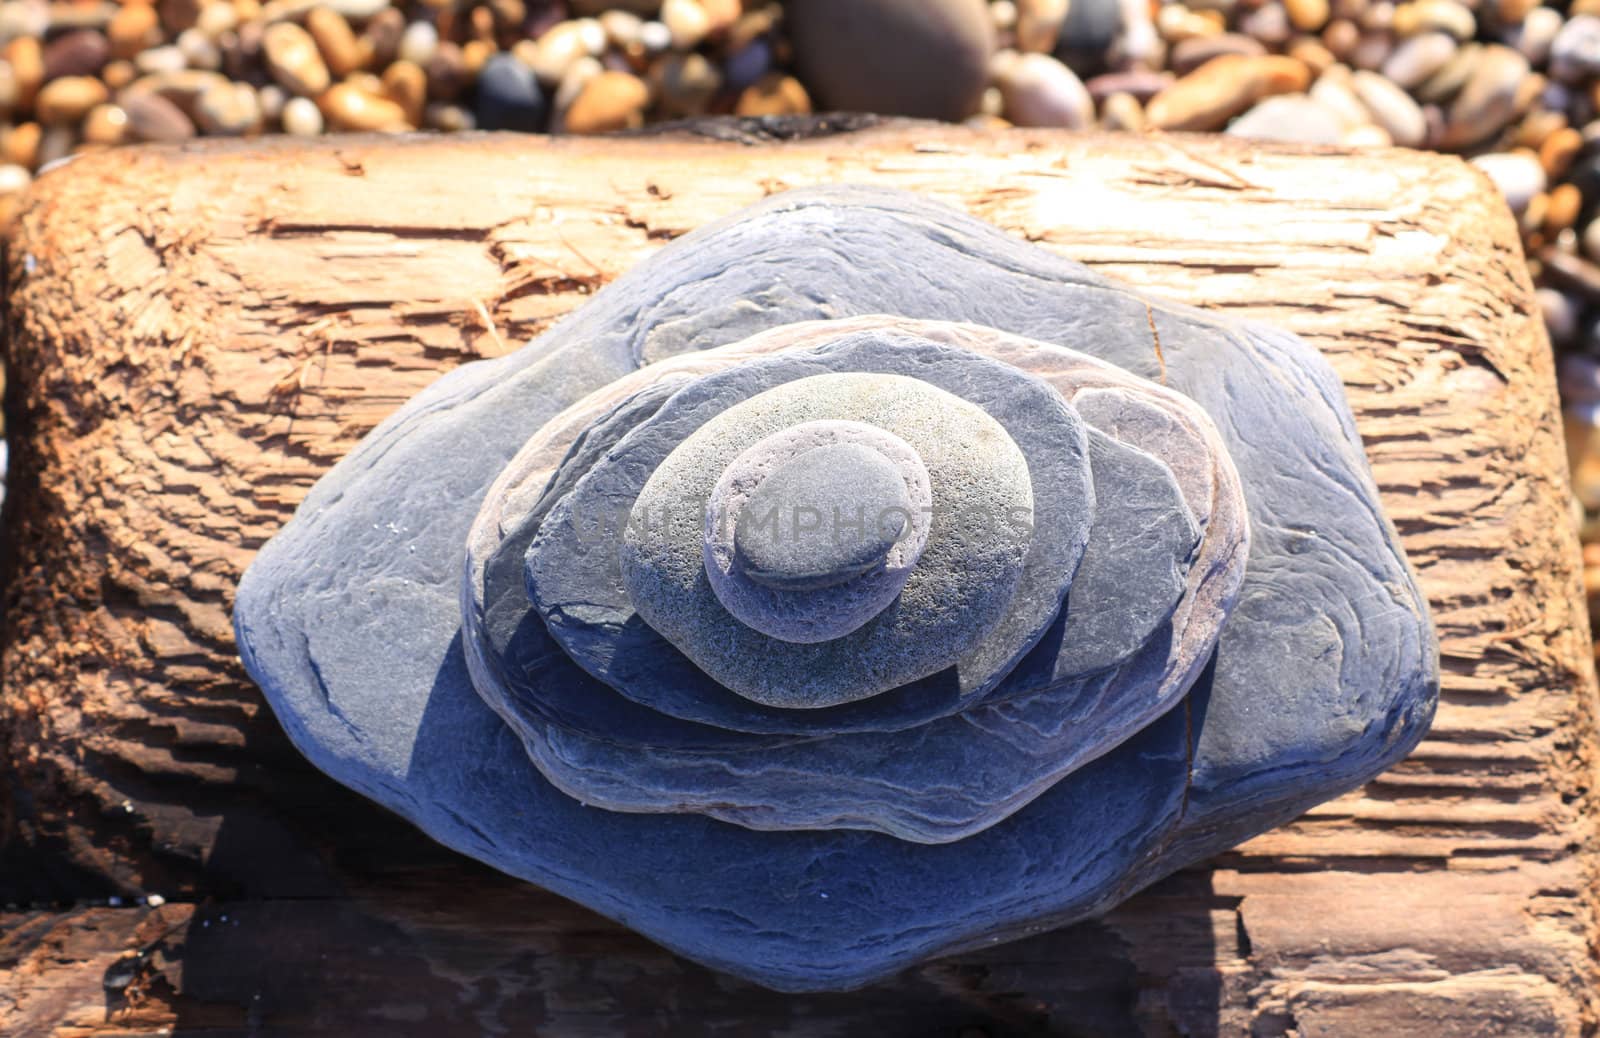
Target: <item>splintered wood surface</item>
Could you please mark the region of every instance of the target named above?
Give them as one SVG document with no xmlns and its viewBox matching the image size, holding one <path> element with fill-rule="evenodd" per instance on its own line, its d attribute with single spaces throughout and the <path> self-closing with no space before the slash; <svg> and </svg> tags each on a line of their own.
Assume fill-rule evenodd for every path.
<svg viewBox="0 0 1600 1038">
<path fill-rule="evenodd" d="M 87 155 L 39 179 L 8 250 L 11 476 L 0 720 L 4 734 L 0 1033 L 19 1036 L 125 1034 L 426 1035 L 495 1034 L 1078 1035 L 1427 1036 L 1591 1033 L 1596 1026 L 1594 684 L 1549 352 L 1511 219 L 1486 180 L 1453 157 L 1398 151 L 1346 155 L 1190 137 L 1129 138 L 889 124 L 855 133 L 775 143 L 728 131 L 601 140 L 498 136 L 188 145 Z M 295 753 L 236 659 L 228 612 L 238 576 L 318 477 L 383 417 L 449 367 L 514 349 L 674 237 L 776 191 L 829 181 L 864 181 L 925 192 L 1105 273 L 1183 301 L 1281 324 L 1321 347 L 1344 379 L 1386 503 L 1432 602 L 1443 651 L 1444 695 L 1432 733 L 1410 759 L 1367 786 L 1207 864 L 1176 875 L 1095 922 L 908 971 L 892 983 L 830 996 L 781 996 L 698 968 L 576 906 L 458 857 L 316 772 Z"/>
</svg>

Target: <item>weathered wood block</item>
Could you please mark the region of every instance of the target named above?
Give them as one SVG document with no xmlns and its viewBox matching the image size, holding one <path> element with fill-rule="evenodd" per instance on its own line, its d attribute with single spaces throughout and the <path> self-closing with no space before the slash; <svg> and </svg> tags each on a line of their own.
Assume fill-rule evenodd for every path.
<svg viewBox="0 0 1600 1038">
<path fill-rule="evenodd" d="M 1452 157 L 1398 151 L 1356 156 L 1183 137 L 1126 138 L 891 125 L 843 136 L 756 143 L 735 134 L 590 140 L 498 136 L 214 144 L 83 156 L 37 183 L 8 252 L 13 482 L 4 531 L 7 580 L 0 715 L 8 751 L 0 864 L 0 1033 L 142 1034 L 163 1027 L 422 1035 L 491 1031 L 880 1033 L 1271 1034 L 1578 1034 L 1600 1019 L 1595 990 L 1595 692 L 1548 348 L 1510 217 L 1486 180 Z M 1210 863 L 1166 880 L 1099 921 L 908 971 L 898 981 L 847 995 L 785 997 L 706 972 L 583 910 L 457 857 L 315 772 L 291 748 L 235 657 L 228 614 L 237 577 L 313 481 L 386 414 L 449 366 L 511 350 L 672 237 L 777 190 L 829 181 L 867 181 L 924 192 L 1117 277 L 1179 300 L 1278 323 L 1320 346 L 1343 377 L 1387 505 L 1432 601 L 1446 676 L 1435 728 L 1413 757 L 1376 781 Z"/>
</svg>

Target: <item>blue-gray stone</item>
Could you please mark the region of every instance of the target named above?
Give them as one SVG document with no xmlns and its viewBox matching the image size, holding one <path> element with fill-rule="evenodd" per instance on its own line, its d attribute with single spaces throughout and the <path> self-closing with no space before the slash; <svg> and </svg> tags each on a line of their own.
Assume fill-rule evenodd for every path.
<svg viewBox="0 0 1600 1038">
<path fill-rule="evenodd" d="M 1154 300 L 943 206 L 889 191 L 837 187 L 787 193 L 686 236 L 657 253 L 525 350 L 449 373 L 382 424 L 311 491 L 294 518 L 261 552 L 240 586 L 234 618 L 242 656 L 295 744 L 318 766 L 465 853 L 588 905 L 703 963 L 786 990 L 856 986 L 926 957 L 1011 937 L 1101 911 L 1157 878 L 1254 835 L 1370 777 L 1408 752 L 1425 731 L 1437 693 L 1438 656 L 1424 602 L 1382 510 L 1337 379 L 1315 350 L 1291 335 Z M 931 846 L 862 831 L 763 832 L 694 814 L 629 814 L 592 809 L 557 789 L 531 764 L 516 708 L 644 738 L 734 744 L 740 733 L 677 720 L 628 701 L 576 669 L 540 632 L 494 630 L 519 614 L 505 596 L 488 595 L 472 623 L 490 630 L 483 644 L 464 646 L 459 591 L 463 544 L 492 482 L 529 436 L 565 406 L 647 362 L 792 322 L 882 313 L 979 324 L 1081 349 L 1193 397 L 1214 419 L 1241 478 L 1252 526 L 1247 576 L 1213 657 L 1181 705 L 994 825 L 958 841 Z M 468 674 L 467 654 L 499 671 L 515 699 L 485 705 Z M 665 389 L 620 403 L 611 420 L 624 425 L 660 406 Z M 1046 696 L 1007 703 L 1017 718 L 1058 724 Z M 967 760 L 927 756 L 924 765 L 958 777 Z M 508 580 L 496 553 L 486 581 Z M 902 748 L 918 755 L 915 731 Z"/>
<path fill-rule="evenodd" d="M 474 111 L 477 129 L 486 130 L 506 130 L 531 133 L 543 131 L 547 121 L 548 103 L 532 70 L 508 52 L 490 56 L 477 77 Z"/>
<path fill-rule="evenodd" d="M 840 443 L 812 449 L 777 470 L 760 485 L 741 509 L 735 531 L 735 561 L 741 572 L 757 582 L 778 590 L 812 590 L 830 588 L 848 581 L 881 564 L 909 524 L 911 498 L 896 466 L 881 454 L 857 443 Z"/>
</svg>

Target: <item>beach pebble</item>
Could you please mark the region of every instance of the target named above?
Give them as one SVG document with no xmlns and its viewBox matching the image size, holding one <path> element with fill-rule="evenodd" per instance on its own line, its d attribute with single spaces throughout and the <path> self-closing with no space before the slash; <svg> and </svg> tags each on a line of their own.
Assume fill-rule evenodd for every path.
<svg viewBox="0 0 1600 1038">
<path fill-rule="evenodd" d="M 1400 43 L 1381 66 L 1382 75 L 1407 91 L 1415 88 L 1440 71 L 1457 52 L 1458 45 L 1455 39 L 1446 33 L 1431 32 L 1414 36 Z"/>
<path fill-rule="evenodd" d="M 798 79 L 778 73 L 772 73 L 741 91 L 734 113 L 742 117 L 792 116 L 809 114 L 812 110 L 810 98 Z"/>
<path fill-rule="evenodd" d="M 1564 24 L 1562 14 L 1550 7 L 1535 7 L 1505 36 L 1505 41 L 1519 51 L 1533 64 L 1543 63 L 1549 57 L 1554 41 Z"/>
<path fill-rule="evenodd" d="M 462 132 L 476 129 L 476 120 L 470 111 L 458 105 L 443 103 L 430 103 L 424 110 L 424 127 L 444 132 Z"/>
<path fill-rule="evenodd" d="M 110 46 L 105 36 L 98 32 L 84 29 L 65 33 L 50 41 L 42 50 L 43 75 L 48 80 L 71 76 L 86 76 L 98 74 L 110 58 Z"/>
<path fill-rule="evenodd" d="M 1158 57 L 1161 42 L 1146 8 L 1119 0 L 1070 0 L 1059 32 L 1055 55 L 1080 75 L 1094 75 L 1105 67 L 1107 53 L 1118 36 L 1126 28 L 1127 36 L 1123 41 L 1125 58 L 1134 62 Z"/>
<path fill-rule="evenodd" d="M 1050 55 L 1039 53 L 1029 53 L 1008 64 L 998 81 L 1004 100 L 1004 115 L 1013 124 L 1026 127 L 1057 127 L 1080 129 L 1093 125 L 1095 105 L 1082 82 L 1070 68 Z"/>
<path fill-rule="evenodd" d="M 1566 295 L 1552 288 L 1542 287 L 1536 290 L 1536 297 L 1549 335 L 1553 344 L 1559 347 L 1571 344 L 1578 334 L 1578 309 Z"/>
<path fill-rule="evenodd" d="M 1054 51 L 1058 45 L 1070 6 L 1074 3 L 1087 3 L 1091 0 L 1015 0 L 1014 30 L 1017 48 L 1024 52 L 1048 54 Z"/>
<path fill-rule="evenodd" d="M 1600 74 L 1600 17 L 1588 14 L 1580 14 L 1569 19 L 1559 30 L 1551 42 L 1549 52 L 1549 73 L 1556 78 L 1573 83 Z"/>
<path fill-rule="evenodd" d="M 117 145 L 126 142 L 129 132 L 127 115 L 118 105 L 108 103 L 95 106 L 85 117 L 82 128 L 82 135 L 85 143 L 109 146 Z"/>
<path fill-rule="evenodd" d="M 1137 97 L 1128 93 L 1114 93 L 1105 99 L 1102 105 L 1102 125 L 1109 130 L 1127 132 L 1138 132 L 1143 130 L 1146 123 L 1143 106 Z"/>
<path fill-rule="evenodd" d="M 1181 76 L 1194 70 L 1213 58 L 1229 54 L 1247 56 L 1263 55 L 1267 50 L 1259 41 L 1251 37 L 1235 33 L 1223 33 L 1214 36 L 1192 37 L 1181 41 L 1172 47 L 1169 53 L 1169 61 L 1172 71 Z"/>
<path fill-rule="evenodd" d="M 343 78 L 363 65 L 364 54 L 357 38 L 348 21 L 332 9 L 318 6 L 307 14 L 305 28 L 314 41 L 329 71 L 334 78 Z"/>
<path fill-rule="evenodd" d="M 1357 96 L 1371 114 L 1373 121 L 1384 128 L 1396 145 L 1414 148 L 1422 146 L 1427 137 L 1427 124 L 1420 106 L 1403 90 L 1385 77 L 1369 71 L 1356 71 L 1352 78 L 1352 86 Z"/>
<path fill-rule="evenodd" d="M 1266 99 L 1235 120 L 1227 129 L 1227 135 L 1251 139 L 1330 145 L 1339 143 L 1346 127 L 1341 115 L 1310 97 L 1302 95 L 1286 95 Z"/>
<path fill-rule="evenodd" d="M 1415 0 L 1415 2 L 1402 4 L 1394 9 L 1392 24 L 1393 31 L 1400 36 L 1407 37 L 1423 32 L 1442 31 L 1459 40 L 1467 40 L 1475 37 L 1477 26 L 1472 10 L 1454 0 Z"/>
<path fill-rule="evenodd" d="M 381 78 L 383 95 L 398 105 L 405 114 L 406 121 L 413 126 L 421 125 L 427 98 L 427 75 L 421 67 L 409 61 L 400 60 L 393 63 L 385 69 Z"/>
<path fill-rule="evenodd" d="M 1527 60 L 1521 54 L 1502 45 L 1492 44 L 1484 47 L 1468 78 L 1450 106 L 1444 138 L 1440 143 L 1443 147 L 1461 147 L 1479 142 L 1503 129 L 1515 115 L 1518 93 L 1530 72 Z"/>
<path fill-rule="evenodd" d="M 45 84 L 39 93 L 35 105 L 38 120 L 46 127 L 76 123 L 94 107 L 109 100 L 109 91 L 99 79 L 88 76 L 73 76 L 54 80 Z"/>
<path fill-rule="evenodd" d="M 740 91 L 754 84 L 772 70 L 773 64 L 772 46 L 766 38 L 758 37 L 727 57 L 723 65 L 725 85 L 730 91 Z"/>
<path fill-rule="evenodd" d="M 1370 124 L 1372 120 L 1371 113 L 1356 94 L 1351 70 L 1344 66 L 1332 66 L 1312 85 L 1309 95 L 1321 105 L 1339 116 L 1345 130 Z"/>
<path fill-rule="evenodd" d="M 571 66 L 583 57 L 595 57 L 604 52 L 606 44 L 605 31 L 596 19 L 581 19 L 559 23 L 526 48 L 519 47 L 516 52 L 523 57 L 541 84 L 552 86 L 559 84 Z"/>
<path fill-rule="evenodd" d="M 683 50 L 693 49 L 708 35 L 712 22 L 705 8 L 696 0 L 663 0 L 660 11 L 660 19 L 670 33 L 673 47 Z"/>
<path fill-rule="evenodd" d="M 587 79 L 575 99 L 565 112 L 564 127 L 569 133 L 594 134 L 633 128 L 643 125 L 645 111 L 650 101 L 649 87 L 636 76 L 616 71 L 604 71 Z"/>
<path fill-rule="evenodd" d="M 1174 83 L 1152 99 L 1146 109 L 1151 126 L 1171 130 L 1216 130 L 1260 100 L 1276 94 L 1303 92 L 1309 84 L 1309 72 L 1303 64 L 1283 56 L 1242 57 L 1230 55 L 1216 58 Z"/>
<path fill-rule="evenodd" d="M 440 42 L 437 28 L 429 21 L 417 21 L 409 24 L 402 34 L 397 50 L 397 57 L 426 68 L 437 52 Z"/>
<path fill-rule="evenodd" d="M 131 59 L 141 51 L 159 42 L 159 21 L 155 9 L 147 3 L 128 3 L 119 7 L 107 26 L 106 32 L 111 56 L 120 59 Z"/>
<path fill-rule="evenodd" d="M 274 80 L 288 92 L 300 96 L 315 97 L 327 90 L 332 77 L 313 38 L 306 30 L 291 22 L 280 22 L 267 27 L 262 38 L 263 52 L 268 70 Z"/>
<path fill-rule="evenodd" d="M 477 80 L 475 115 L 479 128 L 487 130 L 512 130 L 522 132 L 538 132 L 543 129 L 547 115 L 547 102 L 534 71 L 510 54 L 497 54 L 488 60 Z"/>
<path fill-rule="evenodd" d="M 1282 3 L 1270 2 L 1259 6 L 1239 22 L 1240 31 L 1258 40 L 1269 47 L 1275 48 L 1283 46 L 1289 39 L 1293 30 L 1287 11 Z"/>
<path fill-rule="evenodd" d="M 197 131 L 189 116 L 175 104 L 160 94 L 153 92 L 125 92 L 118 100 L 127 118 L 128 135 L 135 140 L 164 143 L 178 142 L 193 137 Z"/>
<path fill-rule="evenodd" d="M 310 137 L 319 135 L 323 132 L 324 124 L 322 113 L 314 102 L 307 98 L 295 97 L 285 101 L 281 115 L 282 127 L 286 133 L 297 136 Z"/>
<path fill-rule="evenodd" d="M 262 119 L 259 102 L 255 89 L 248 83 L 227 82 L 204 91 L 194 99 L 193 117 L 201 132 L 212 135 L 237 136 L 259 131 Z"/>
<path fill-rule="evenodd" d="M 651 66 L 649 79 L 664 115 L 684 117 L 703 114 L 722 85 L 720 74 L 712 63 L 700 53 L 664 55 Z"/>
<path fill-rule="evenodd" d="M 1546 188 L 1546 175 L 1536 155 L 1524 150 L 1486 154 L 1472 158 L 1471 163 L 1491 179 L 1504 197 L 1513 212 L 1519 214 L 1525 210 L 1532 198 Z"/>
<path fill-rule="evenodd" d="M 395 103 L 377 92 L 368 90 L 354 83 L 346 82 L 332 86 L 318 98 L 318 105 L 328 124 L 338 130 L 361 132 L 382 131 L 401 131 L 409 128 L 404 111 Z"/>
<path fill-rule="evenodd" d="M 1329 0 L 1283 0 L 1289 23 L 1297 30 L 1303 32 L 1316 32 L 1326 24 L 1330 16 Z"/>
<path fill-rule="evenodd" d="M 955 121 L 975 111 L 987 82 L 989 58 L 994 46 L 994 31 L 983 0 L 812 0 L 787 8 L 787 22 L 801 79 L 823 108 L 841 111 L 866 111 Z"/>
</svg>

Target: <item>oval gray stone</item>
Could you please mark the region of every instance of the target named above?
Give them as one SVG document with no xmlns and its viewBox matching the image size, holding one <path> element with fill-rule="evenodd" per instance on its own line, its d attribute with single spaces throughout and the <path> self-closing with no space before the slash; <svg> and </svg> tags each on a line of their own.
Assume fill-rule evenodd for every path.
<svg viewBox="0 0 1600 1038">
<path fill-rule="evenodd" d="M 911 499 L 897 468 L 879 453 L 856 443 L 841 443 L 813 449 L 783 466 L 757 488 L 740 511 L 734 537 L 736 565 L 744 575 L 765 586 L 780 590 L 817 590 L 843 584 L 880 564 L 909 526 Z"/>
</svg>

